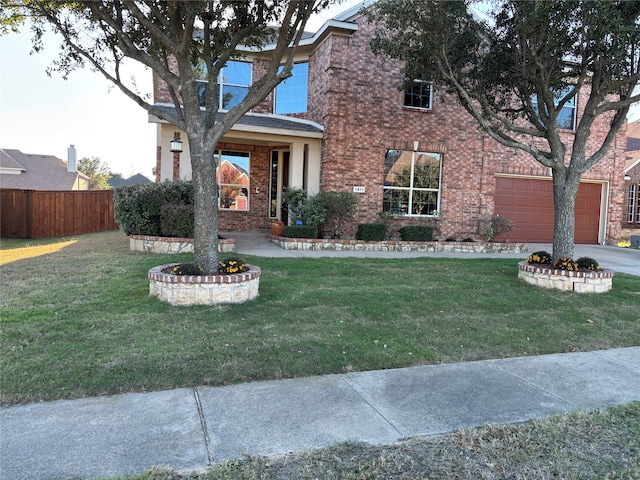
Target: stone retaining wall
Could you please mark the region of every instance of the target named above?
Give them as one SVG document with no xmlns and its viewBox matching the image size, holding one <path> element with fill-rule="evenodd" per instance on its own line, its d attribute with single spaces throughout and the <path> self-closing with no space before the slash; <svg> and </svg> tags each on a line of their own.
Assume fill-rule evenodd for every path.
<svg viewBox="0 0 640 480">
<path fill-rule="evenodd" d="M 574 291 L 580 293 L 600 293 L 608 291 L 612 289 L 612 279 L 615 273 L 614 271 L 605 269 L 597 271 L 571 271 L 549 268 L 538 265 L 533 265 L 523 261 L 518 264 L 519 268 L 518 277 L 527 283 L 545 288 L 567 291 Z"/>
<path fill-rule="evenodd" d="M 150 282 L 150 295 L 154 296 L 165 302 L 175 306 L 204 305 L 211 305 L 233 303 L 242 303 L 257 297 L 259 289 L 260 268 L 253 265 L 245 265 L 249 269 L 243 273 L 219 275 L 176 275 L 168 273 L 163 273 L 163 270 L 173 268 L 178 263 L 157 266 L 149 270 L 148 275 Z"/>
<path fill-rule="evenodd" d="M 150 253 L 165 254 L 188 253 L 193 253 L 194 249 L 194 240 L 189 238 L 161 237 L 157 236 L 135 235 L 129 235 L 130 243 L 130 250 Z M 219 239 L 218 249 L 219 253 L 231 253 L 235 252 L 236 244 L 236 239 Z"/>
<path fill-rule="evenodd" d="M 528 244 L 520 243 L 463 242 L 415 242 L 397 241 L 369 242 L 358 240 L 314 239 L 292 238 L 270 235 L 266 235 L 271 241 L 286 250 L 306 250 L 321 251 L 325 250 L 344 251 L 378 251 L 401 252 L 433 252 L 478 253 L 524 253 L 528 251 Z"/>
</svg>

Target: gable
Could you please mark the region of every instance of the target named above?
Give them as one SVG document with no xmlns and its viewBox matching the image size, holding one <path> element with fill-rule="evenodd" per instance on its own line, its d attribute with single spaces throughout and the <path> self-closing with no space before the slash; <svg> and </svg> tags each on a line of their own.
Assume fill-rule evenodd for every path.
<svg viewBox="0 0 640 480">
<path fill-rule="evenodd" d="M 0 159 L 2 168 L 0 170 L 0 183 L 3 188 L 38 190 L 63 190 L 84 189 L 81 184 L 88 182 L 88 177 L 80 172 L 67 172 L 67 163 L 52 155 L 26 154 L 16 149 L 0 149 Z M 4 172 L 6 166 L 6 170 L 13 169 L 11 173 Z"/>
</svg>

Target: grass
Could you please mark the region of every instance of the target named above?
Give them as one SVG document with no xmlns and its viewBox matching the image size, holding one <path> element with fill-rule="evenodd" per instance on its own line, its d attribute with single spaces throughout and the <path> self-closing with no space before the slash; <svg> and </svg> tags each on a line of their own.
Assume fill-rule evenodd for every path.
<svg viewBox="0 0 640 480">
<path fill-rule="evenodd" d="M 325 480 L 408 479 L 438 479 L 456 480 L 479 479 L 611 479 L 640 479 L 640 401 L 628 405 L 595 411 L 579 412 L 532 421 L 518 425 L 500 425 L 460 430 L 447 435 L 428 438 L 419 438 L 393 445 L 377 446 L 355 443 L 347 443 L 324 449 L 289 455 L 279 458 L 252 458 L 224 463 L 203 473 L 181 474 L 167 469 L 157 468 L 140 475 L 125 477 L 129 480 L 194 480 L 321 479 Z"/>
<path fill-rule="evenodd" d="M 518 281 L 516 260 L 510 259 L 466 259 L 246 258 L 262 268 L 259 298 L 246 304 L 210 307 L 173 307 L 148 296 L 147 270 L 157 264 L 192 260 L 192 255 L 155 255 L 129 251 L 127 238 L 119 231 L 81 236 L 73 241 L 7 249 L 3 240 L 0 255 L 1 318 L 0 345 L 0 377 L 3 405 L 27 402 L 199 385 L 220 385 L 248 381 L 428 364 L 640 345 L 640 277 L 616 274 L 613 291 L 593 296 L 543 290 Z"/>
</svg>

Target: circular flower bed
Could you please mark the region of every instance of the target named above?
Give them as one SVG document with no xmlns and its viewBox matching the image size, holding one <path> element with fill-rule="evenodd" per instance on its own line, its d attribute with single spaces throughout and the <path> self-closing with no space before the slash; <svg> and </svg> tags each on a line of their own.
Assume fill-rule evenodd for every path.
<svg viewBox="0 0 640 480">
<path fill-rule="evenodd" d="M 242 303 L 257 297 L 259 288 L 260 268 L 253 265 L 244 265 L 242 270 L 237 273 L 221 273 L 209 275 L 193 274 L 179 274 L 189 268 L 183 264 L 176 263 L 157 266 L 149 270 L 148 275 L 150 282 L 150 295 L 155 296 L 162 301 L 175 305 L 183 306 L 196 305 L 211 305 L 235 303 Z M 225 271 L 230 271 L 238 268 L 238 265 L 225 266 Z"/>
<path fill-rule="evenodd" d="M 519 263 L 519 270 L 518 277 L 527 283 L 545 288 L 582 293 L 599 293 L 608 291 L 612 289 L 612 279 L 615 273 L 611 270 L 601 269 L 597 261 L 588 257 L 581 257 L 575 261 L 568 258 L 561 258 L 553 262 L 549 253 L 544 251 L 532 253 L 525 261 Z"/>
</svg>

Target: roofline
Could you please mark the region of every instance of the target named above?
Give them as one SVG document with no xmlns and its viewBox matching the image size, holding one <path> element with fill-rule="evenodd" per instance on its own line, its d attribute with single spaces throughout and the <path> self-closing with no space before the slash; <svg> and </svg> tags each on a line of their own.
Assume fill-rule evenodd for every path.
<svg viewBox="0 0 640 480">
<path fill-rule="evenodd" d="M 632 169 L 637 166 L 640 165 L 640 156 L 637 160 L 623 170 L 623 173 L 626 174 L 630 172 L 631 170 Z"/>
<path fill-rule="evenodd" d="M 244 116 L 248 116 L 277 119 L 311 126 L 319 130 L 318 132 L 313 132 L 280 128 L 251 125 L 243 124 L 238 122 L 234 124 L 230 131 L 234 131 L 254 133 L 264 133 L 278 135 L 323 139 L 324 135 L 324 126 L 313 121 L 299 118 L 273 114 L 264 114 L 248 112 Z M 149 114 L 149 123 L 159 123 L 170 124 L 170 122 L 160 118 L 153 114 Z M 156 103 L 155 105 L 163 107 L 175 108 L 175 105 L 166 103 Z M 202 106 L 200 111 L 205 111 Z"/>
</svg>

